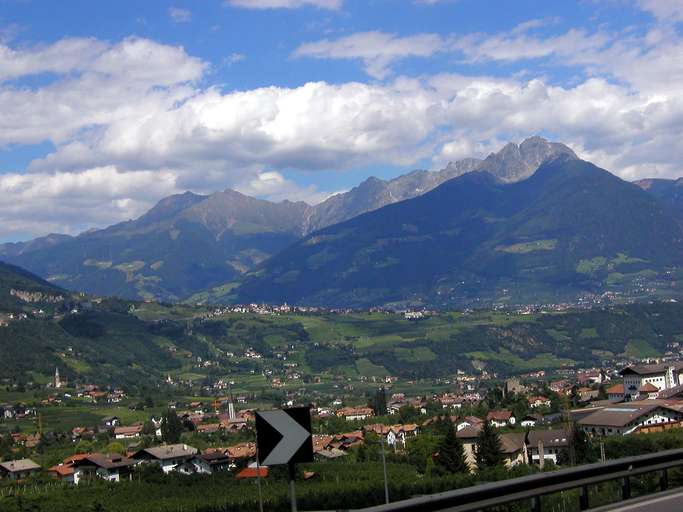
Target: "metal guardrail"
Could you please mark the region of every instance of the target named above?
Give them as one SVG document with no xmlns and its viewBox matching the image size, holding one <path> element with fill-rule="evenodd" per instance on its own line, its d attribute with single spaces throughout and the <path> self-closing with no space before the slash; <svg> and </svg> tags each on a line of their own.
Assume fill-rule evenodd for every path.
<svg viewBox="0 0 683 512">
<path fill-rule="evenodd" d="M 541 496 L 578 488 L 580 509 L 586 511 L 589 507 L 588 486 L 610 481 L 622 480 L 622 499 L 629 499 L 631 495 L 630 478 L 647 473 L 660 472 L 660 486 L 663 491 L 668 488 L 668 469 L 683 467 L 683 449 L 676 449 L 651 454 L 620 459 L 527 476 L 414 498 L 383 505 L 354 510 L 340 510 L 336 512 L 471 512 L 519 501 L 531 500 L 533 512 L 541 512 Z"/>
</svg>

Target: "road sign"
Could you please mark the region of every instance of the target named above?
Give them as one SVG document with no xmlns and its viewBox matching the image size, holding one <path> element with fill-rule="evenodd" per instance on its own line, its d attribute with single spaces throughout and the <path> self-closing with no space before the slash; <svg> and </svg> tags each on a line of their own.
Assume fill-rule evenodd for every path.
<svg viewBox="0 0 683 512">
<path fill-rule="evenodd" d="M 299 407 L 286 409 L 260 412 L 256 412 L 256 422 L 258 453 L 258 461 L 260 465 L 268 466 L 275 465 L 313 462 L 313 450 L 310 409 L 306 407 Z"/>
</svg>

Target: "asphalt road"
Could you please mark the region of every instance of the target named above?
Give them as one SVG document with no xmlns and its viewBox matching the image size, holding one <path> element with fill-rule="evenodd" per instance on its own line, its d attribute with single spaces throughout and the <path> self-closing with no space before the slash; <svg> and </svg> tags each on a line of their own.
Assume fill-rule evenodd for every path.
<svg viewBox="0 0 683 512">
<path fill-rule="evenodd" d="M 590 509 L 594 512 L 679 512 L 683 511 L 683 492 L 682 488 L 662 493 L 654 494 L 650 496 L 635 499 L 595 509 Z"/>
</svg>

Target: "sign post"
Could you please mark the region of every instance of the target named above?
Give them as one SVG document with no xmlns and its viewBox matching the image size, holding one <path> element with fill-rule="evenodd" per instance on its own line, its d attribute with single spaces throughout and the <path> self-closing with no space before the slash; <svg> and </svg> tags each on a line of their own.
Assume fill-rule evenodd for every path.
<svg viewBox="0 0 683 512">
<path fill-rule="evenodd" d="M 257 443 L 258 447 L 257 460 L 259 465 L 267 466 L 276 465 L 287 465 L 288 467 L 291 508 L 292 512 L 297 512 L 295 489 L 295 463 L 313 462 L 313 448 L 310 409 L 306 407 L 299 407 L 280 410 L 257 412 L 256 417 Z"/>
</svg>

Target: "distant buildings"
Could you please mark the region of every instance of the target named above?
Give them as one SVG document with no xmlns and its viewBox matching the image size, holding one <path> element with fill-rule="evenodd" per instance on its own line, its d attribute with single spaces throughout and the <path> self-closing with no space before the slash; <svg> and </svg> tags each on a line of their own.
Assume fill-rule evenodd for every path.
<svg viewBox="0 0 683 512">
<path fill-rule="evenodd" d="M 336 413 L 337 416 L 346 419 L 347 421 L 351 421 L 364 420 L 370 417 L 374 416 L 374 412 L 372 408 L 366 407 L 344 407 L 346 408 L 339 409 Z"/>
</svg>

